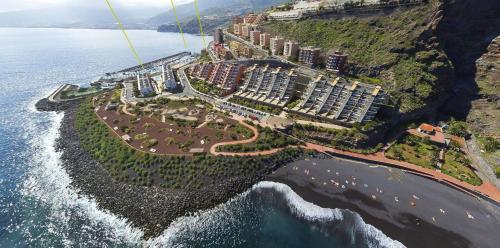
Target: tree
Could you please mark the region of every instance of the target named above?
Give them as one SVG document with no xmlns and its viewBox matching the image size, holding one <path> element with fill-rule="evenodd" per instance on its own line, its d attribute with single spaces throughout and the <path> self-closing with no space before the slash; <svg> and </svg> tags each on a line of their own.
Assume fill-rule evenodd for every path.
<svg viewBox="0 0 500 248">
<path fill-rule="evenodd" d="M 448 132 L 453 135 L 459 136 L 462 137 L 467 137 L 469 133 L 468 133 L 467 129 L 467 125 L 465 122 L 459 121 L 451 121 L 449 124 Z"/>
</svg>

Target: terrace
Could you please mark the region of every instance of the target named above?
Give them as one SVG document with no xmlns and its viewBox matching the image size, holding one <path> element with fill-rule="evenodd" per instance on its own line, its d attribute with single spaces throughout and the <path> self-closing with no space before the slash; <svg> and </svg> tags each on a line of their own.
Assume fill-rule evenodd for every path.
<svg viewBox="0 0 500 248">
<path fill-rule="evenodd" d="M 358 81 L 350 84 L 345 79 L 337 78 L 332 82 L 320 75 L 319 77 L 312 81 L 306 91 L 302 100 L 292 111 L 302 115 L 313 117 L 318 117 L 330 121 L 336 121 L 344 123 L 364 123 L 373 119 L 378 111 L 379 107 L 386 99 L 386 95 L 382 92 L 380 87 L 373 87 L 366 85 L 361 85 Z"/>
<path fill-rule="evenodd" d="M 289 103 L 294 91 L 297 76 L 293 70 L 287 71 L 279 67 L 275 69 L 270 69 L 268 65 L 261 67 L 255 65 L 246 71 L 246 79 L 244 84 L 240 91 L 235 94 L 236 97 L 247 99 L 264 104 L 283 108 L 287 104 Z"/>
</svg>

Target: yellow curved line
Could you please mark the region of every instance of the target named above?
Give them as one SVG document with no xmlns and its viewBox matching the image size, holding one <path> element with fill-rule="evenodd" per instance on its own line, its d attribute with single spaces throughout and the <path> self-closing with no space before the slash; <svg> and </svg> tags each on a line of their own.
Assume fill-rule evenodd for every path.
<svg viewBox="0 0 500 248">
<path fill-rule="evenodd" d="M 105 0 L 110 11 L 114 18 L 117 22 L 127 42 L 129 47 L 133 54 L 135 58 L 141 67 L 143 69 L 144 69 L 142 60 L 140 58 L 131 41 L 129 38 L 127 33 L 122 23 L 115 12 L 109 0 Z"/>
<path fill-rule="evenodd" d="M 187 44 L 185 39 L 182 27 L 176 10 L 175 5 L 173 0 L 170 0 L 171 6 L 177 23 L 179 30 L 180 31 L 183 42 L 185 48 L 187 48 Z"/>
<path fill-rule="evenodd" d="M 200 32 L 202 36 L 204 47 L 206 48 L 207 46 L 205 38 L 205 34 L 204 34 L 202 25 L 201 21 L 200 14 L 198 6 L 198 1 L 196 0 L 194 0 L 195 9 L 198 21 L 199 26 L 200 28 Z"/>
</svg>

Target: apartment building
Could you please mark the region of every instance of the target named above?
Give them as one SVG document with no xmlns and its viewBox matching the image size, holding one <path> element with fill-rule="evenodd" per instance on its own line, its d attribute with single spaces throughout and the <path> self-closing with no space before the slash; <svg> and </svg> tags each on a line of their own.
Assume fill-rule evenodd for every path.
<svg viewBox="0 0 500 248">
<path fill-rule="evenodd" d="M 303 47 L 305 48 L 300 48 L 298 60 L 301 63 L 305 64 L 309 66 L 314 67 L 317 65 L 320 53 L 320 48 L 314 47 Z"/>
<path fill-rule="evenodd" d="M 270 39 L 270 48 L 273 55 L 279 55 L 283 54 L 284 47 L 284 43 L 285 43 L 284 39 L 279 37 L 275 37 Z"/>
<path fill-rule="evenodd" d="M 237 16 L 232 19 L 232 23 L 233 25 L 236 24 L 240 24 L 244 22 L 243 18 L 238 16 Z"/>
<path fill-rule="evenodd" d="M 137 84 L 139 92 L 142 97 L 147 97 L 158 91 L 153 82 L 153 81 L 148 74 L 142 74 L 144 75 L 138 74 L 137 77 Z"/>
<path fill-rule="evenodd" d="M 214 39 L 214 44 L 223 44 L 224 42 L 224 35 L 222 29 L 219 28 L 214 31 L 213 41 Z"/>
<path fill-rule="evenodd" d="M 236 35 L 240 35 L 238 36 L 242 35 L 242 30 L 243 24 L 239 23 L 235 24 L 233 26 L 233 33 Z"/>
<path fill-rule="evenodd" d="M 245 75 L 245 81 L 239 92 L 235 93 L 235 97 L 245 98 L 259 103 L 282 108 L 287 105 L 292 98 L 297 80 L 297 76 L 294 70 L 284 70 L 280 67 L 276 68 L 270 68 L 270 65 L 262 66 L 255 65 L 246 70 Z"/>
<path fill-rule="evenodd" d="M 259 45 L 263 48 L 268 48 L 270 47 L 270 43 L 271 35 L 268 33 L 261 33 L 260 36 L 260 40 Z"/>
<path fill-rule="evenodd" d="M 249 38 L 250 34 L 250 30 L 251 32 L 252 30 L 251 26 L 246 24 L 242 24 L 240 36 L 242 36 L 246 38 Z"/>
<path fill-rule="evenodd" d="M 344 123 L 363 123 L 372 120 L 377 113 L 381 105 L 388 99 L 387 94 L 383 92 L 380 86 L 374 87 L 370 85 L 365 85 L 358 82 L 350 82 L 339 77 L 332 81 L 323 76 L 319 77 L 311 81 L 307 89 L 304 93 L 302 100 L 296 107 L 292 109 L 293 112 L 314 118 L 319 118 L 328 121 Z"/>
<path fill-rule="evenodd" d="M 258 14 L 251 13 L 246 15 L 243 18 L 243 22 L 246 24 L 254 24 L 256 20 L 259 16 Z"/>
<path fill-rule="evenodd" d="M 192 77 L 196 78 L 207 81 L 211 75 L 214 68 L 213 64 L 199 64 L 190 68 L 190 72 L 189 73 L 191 76 Z"/>
<path fill-rule="evenodd" d="M 242 78 L 244 71 L 244 67 L 236 63 L 217 63 L 214 67 L 213 71 L 208 80 L 209 83 L 215 85 L 220 88 L 224 90 L 226 94 L 234 92 L 239 84 Z"/>
<path fill-rule="evenodd" d="M 329 71 L 334 71 L 332 72 L 340 73 L 344 70 L 347 63 L 347 55 L 339 51 L 336 51 L 328 56 L 326 65 L 326 69 Z"/>
<path fill-rule="evenodd" d="M 253 45 L 259 45 L 260 43 L 260 39 L 261 31 L 255 30 L 251 31 L 250 32 L 250 40 Z"/>
<path fill-rule="evenodd" d="M 169 65 L 162 65 L 162 77 L 163 87 L 166 91 L 171 92 L 175 92 L 173 91 L 177 90 L 178 84 L 175 78 L 174 73 L 172 69 Z"/>
<path fill-rule="evenodd" d="M 297 42 L 291 41 L 287 41 L 289 42 L 285 42 L 284 46 L 283 55 L 288 59 L 297 59 L 298 54 L 299 50 L 299 45 Z"/>
</svg>

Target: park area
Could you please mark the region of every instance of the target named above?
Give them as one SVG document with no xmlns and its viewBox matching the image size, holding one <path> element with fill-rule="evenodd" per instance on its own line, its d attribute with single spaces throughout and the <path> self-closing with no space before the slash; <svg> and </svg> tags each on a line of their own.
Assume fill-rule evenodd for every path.
<svg viewBox="0 0 500 248">
<path fill-rule="evenodd" d="M 385 154 L 389 158 L 406 162 L 430 169 L 440 169 L 442 173 L 446 174 L 473 185 L 481 185 L 482 183 L 481 179 L 475 173 L 470 164 L 471 162 L 461 150 L 458 144 L 453 142 L 447 147 L 440 148 L 438 145 L 427 139 L 408 134 L 402 138 L 388 149 Z M 443 148 L 443 155 L 441 160 L 440 156 L 440 152 Z M 440 163 L 441 168 L 437 167 Z"/>
<path fill-rule="evenodd" d="M 224 113 L 214 110 L 211 105 L 197 99 L 183 100 L 173 100 L 165 98 L 161 98 L 141 103 L 134 106 L 127 106 L 116 103 L 116 93 L 107 93 L 93 99 L 96 114 L 124 141 L 137 150 L 151 153 L 167 155 L 185 155 L 205 153 L 209 151 L 210 147 L 218 143 L 248 139 L 254 136 L 253 131 L 249 129 L 236 120 L 231 119 Z"/>
</svg>

